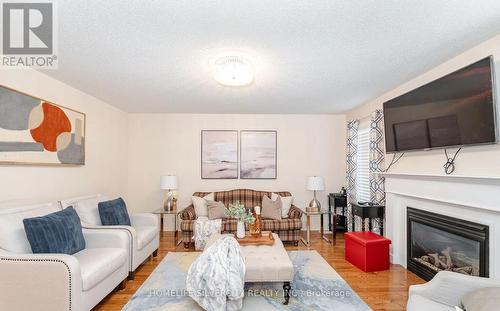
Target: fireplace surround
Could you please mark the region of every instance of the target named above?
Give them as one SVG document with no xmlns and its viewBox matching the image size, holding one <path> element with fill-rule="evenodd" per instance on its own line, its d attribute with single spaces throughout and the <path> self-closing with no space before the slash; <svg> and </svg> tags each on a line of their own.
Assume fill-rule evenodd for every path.
<svg viewBox="0 0 500 311">
<path fill-rule="evenodd" d="M 386 205 L 385 234 L 392 242 L 390 252 L 391 263 L 401 265 L 407 269 L 407 206 L 476 223 L 487 225 L 489 229 L 488 247 L 489 257 L 489 265 L 488 269 L 489 277 L 500 279 L 500 205 L 497 199 L 500 188 L 500 178 L 484 177 L 444 176 L 391 173 L 385 173 Z"/>
<path fill-rule="evenodd" d="M 407 207 L 407 265 L 408 269 L 426 280 L 430 280 L 439 271 L 446 270 L 476 276 L 489 277 L 489 226 L 423 210 Z"/>
</svg>

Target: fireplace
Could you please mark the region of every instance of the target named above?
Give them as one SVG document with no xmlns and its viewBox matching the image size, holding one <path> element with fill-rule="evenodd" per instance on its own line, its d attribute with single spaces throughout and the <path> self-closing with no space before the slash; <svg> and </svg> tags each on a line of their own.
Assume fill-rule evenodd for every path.
<svg viewBox="0 0 500 311">
<path fill-rule="evenodd" d="M 409 270 L 426 280 L 430 280 L 437 272 L 445 270 L 469 275 L 489 277 L 488 247 L 489 230 L 488 226 L 413 208 L 407 206 L 407 266 Z"/>
</svg>

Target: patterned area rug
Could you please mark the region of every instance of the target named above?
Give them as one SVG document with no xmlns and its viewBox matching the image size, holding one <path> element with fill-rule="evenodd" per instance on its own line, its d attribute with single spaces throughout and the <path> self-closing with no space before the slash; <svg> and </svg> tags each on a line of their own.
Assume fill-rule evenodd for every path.
<svg viewBox="0 0 500 311">
<path fill-rule="evenodd" d="M 292 294 L 289 305 L 283 305 L 283 293 L 282 284 L 276 283 L 255 283 L 247 284 L 245 298 L 243 304 L 243 311 L 262 311 L 285 310 L 299 311 L 338 310 L 344 311 L 371 310 L 327 262 L 315 251 L 289 251 L 289 255 L 294 265 L 295 276 L 292 285 Z M 186 273 L 190 265 L 199 254 L 195 252 L 182 252 L 178 253 L 169 253 L 146 281 L 138 290 L 122 310 L 127 311 L 140 311 L 144 310 L 153 311 L 165 310 L 172 311 L 203 310 L 187 294 L 185 290 Z"/>
</svg>

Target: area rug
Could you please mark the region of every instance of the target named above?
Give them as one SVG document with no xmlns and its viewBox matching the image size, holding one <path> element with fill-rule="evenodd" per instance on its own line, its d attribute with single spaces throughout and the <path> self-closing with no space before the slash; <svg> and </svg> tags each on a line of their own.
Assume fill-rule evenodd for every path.
<svg viewBox="0 0 500 311">
<path fill-rule="evenodd" d="M 290 251 L 288 253 L 294 265 L 294 279 L 292 283 L 292 294 L 289 305 L 283 305 L 283 293 L 282 284 L 276 283 L 252 283 L 245 286 L 246 292 L 243 304 L 243 311 L 266 311 L 281 310 L 304 311 L 333 310 L 346 311 L 371 310 L 329 264 L 315 251 Z M 135 294 L 122 310 L 127 311 L 156 311 L 163 310 L 174 311 L 203 310 L 186 294 L 185 280 L 189 266 L 200 253 L 192 252 L 182 252 L 178 253 L 169 253 Z"/>
</svg>

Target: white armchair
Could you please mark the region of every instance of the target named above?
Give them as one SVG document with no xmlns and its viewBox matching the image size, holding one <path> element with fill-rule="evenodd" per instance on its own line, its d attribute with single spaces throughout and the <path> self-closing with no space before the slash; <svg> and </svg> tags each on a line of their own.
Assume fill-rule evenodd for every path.
<svg viewBox="0 0 500 311">
<path fill-rule="evenodd" d="M 452 272 L 444 271 L 438 273 L 432 280 L 425 284 L 411 286 L 409 290 L 409 297 L 407 305 L 407 311 L 419 311 L 423 310 L 430 311 L 455 311 L 455 306 L 460 306 L 462 297 L 468 293 L 481 288 L 488 287 L 496 287 L 500 286 L 500 280 L 478 277 L 474 277 Z"/>
<path fill-rule="evenodd" d="M 98 230 L 107 229 L 119 231 L 127 233 L 130 242 L 129 274 L 129 279 L 134 279 L 134 272 L 148 257 L 152 255 L 156 258 L 159 245 L 160 222 L 157 215 L 145 213 L 129 214 L 131 222 L 131 226 L 103 226 L 99 215 L 98 206 L 99 202 L 110 200 L 116 198 L 99 195 L 91 195 L 60 201 L 61 208 L 66 208 L 72 205 L 78 214 L 81 220 L 83 227 Z"/>
<path fill-rule="evenodd" d="M 125 233 L 112 230 L 100 230 L 84 229 L 83 233 L 86 244 L 86 249 L 72 255 L 62 254 L 33 254 L 25 233 L 22 219 L 27 218 L 41 216 L 61 210 L 58 203 L 50 203 L 0 210 L 0 310 L 9 310 L 86 311 L 90 310 L 119 285 L 123 288 L 128 272 L 128 237 Z"/>
</svg>

